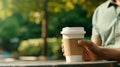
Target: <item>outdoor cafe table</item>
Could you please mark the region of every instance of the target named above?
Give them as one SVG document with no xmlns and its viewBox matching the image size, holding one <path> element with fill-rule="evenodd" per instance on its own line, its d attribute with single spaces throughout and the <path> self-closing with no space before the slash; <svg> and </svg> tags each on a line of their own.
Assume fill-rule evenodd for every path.
<svg viewBox="0 0 120 67">
<path fill-rule="evenodd" d="M 118 66 L 116 61 L 98 61 L 84 62 L 74 62 L 68 63 L 63 60 L 62 61 L 60 60 L 55 60 L 49 61 L 51 60 L 47 61 L 19 61 L 21 60 L 17 61 L 5 62 L 0 61 L 0 67 L 120 67 Z"/>
</svg>

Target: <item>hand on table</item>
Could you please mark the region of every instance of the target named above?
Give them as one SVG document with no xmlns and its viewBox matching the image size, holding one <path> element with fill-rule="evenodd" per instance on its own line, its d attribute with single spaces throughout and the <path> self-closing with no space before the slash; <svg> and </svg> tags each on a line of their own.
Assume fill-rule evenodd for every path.
<svg viewBox="0 0 120 67">
<path fill-rule="evenodd" d="M 99 46 L 95 45 L 93 42 L 86 40 L 79 40 L 78 43 L 79 46 L 83 48 L 83 61 L 88 61 L 101 60 L 101 57 L 99 56 L 100 52 L 100 50 Z M 65 57 L 64 52 L 64 46 L 62 42 L 62 46 L 61 44 L 63 54 Z"/>
<path fill-rule="evenodd" d="M 100 48 L 92 42 L 87 40 L 79 40 L 78 43 L 79 46 L 83 48 L 83 61 L 88 61 L 101 60 L 101 57 L 99 56 L 100 52 Z"/>
</svg>

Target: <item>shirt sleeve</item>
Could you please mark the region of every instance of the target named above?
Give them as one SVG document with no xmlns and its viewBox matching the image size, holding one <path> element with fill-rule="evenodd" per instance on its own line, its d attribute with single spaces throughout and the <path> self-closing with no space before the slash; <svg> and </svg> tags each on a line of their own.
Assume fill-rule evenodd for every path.
<svg viewBox="0 0 120 67">
<path fill-rule="evenodd" d="M 98 19 L 98 16 L 99 12 L 98 14 L 98 8 L 97 8 L 94 13 L 93 15 L 92 22 L 92 34 L 91 39 L 101 38 L 100 37 L 100 35 L 98 31 L 100 30 L 96 27 L 96 25 L 98 21 L 97 17 Z"/>
</svg>

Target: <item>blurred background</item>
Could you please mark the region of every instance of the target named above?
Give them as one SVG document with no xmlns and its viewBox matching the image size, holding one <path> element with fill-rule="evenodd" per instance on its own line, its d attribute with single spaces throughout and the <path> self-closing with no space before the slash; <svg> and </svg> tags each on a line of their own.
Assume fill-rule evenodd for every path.
<svg viewBox="0 0 120 67">
<path fill-rule="evenodd" d="M 107 0 L 0 0 L 0 57 L 12 57 L 17 59 L 21 56 L 33 56 L 37 57 L 42 56 L 46 56 L 50 58 L 51 59 L 64 59 L 64 58 L 61 51 L 61 36 L 60 31 L 61 31 L 63 27 L 76 27 L 80 26 L 84 27 L 86 32 L 85 37 L 86 39 L 90 39 L 91 34 L 92 22 L 92 17 L 93 13 L 97 6 Z"/>
</svg>

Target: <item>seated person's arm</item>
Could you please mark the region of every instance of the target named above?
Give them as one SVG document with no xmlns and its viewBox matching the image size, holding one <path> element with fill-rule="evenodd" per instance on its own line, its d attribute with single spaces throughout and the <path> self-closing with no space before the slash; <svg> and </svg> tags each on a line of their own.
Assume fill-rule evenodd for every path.
<svg viewBox="0 0 120 67">
<path fill-rule="evenodd" d="M 95 39 L 90 40 L 97 45 L 101 46 L 101 49 L 100 50 L 102 54 L 100 55 L 105 59 L 111 59 L 120 60 L 120 48 L 106 48 L 100 45 L 102 44 L 100 43 L 102 43 L 101 39 L 99 38 Z"/>
<path fill-rule="evenodd" d="M 100 45 L 101 44 L 101 40 L 99 39 L 94 40 L 94 39 L 91 41 L 82 41 L 78 42 L 79 44 L 80 45 L 87 49 L 87 50 L 91 52 L 99 57 L 100 57 L 105 60 L 113 60 L 120 61 L 120 48 L 109 48 L 102 46 L 96 46 L 97 44 Z"/>
<path fill-rule="evenodd" d="M 97 38 L 90 40 L 96 45 L 101 46 L 102 42 L 101 38 Z"/>
</svg>

